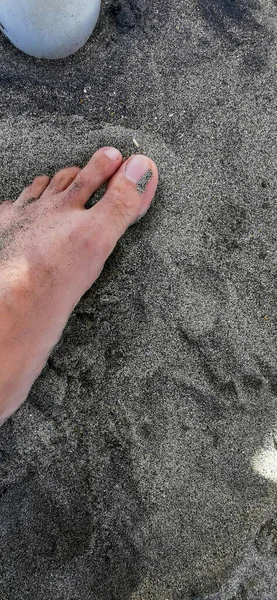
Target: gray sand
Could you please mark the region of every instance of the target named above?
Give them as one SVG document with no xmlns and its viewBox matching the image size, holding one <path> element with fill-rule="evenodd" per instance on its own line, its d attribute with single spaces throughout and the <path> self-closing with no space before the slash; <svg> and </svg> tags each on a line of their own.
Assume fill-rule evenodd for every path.
<svg viewBox="0 0 277 600">
<path fill-rule="evenodd" d="M 103 4 L 102 16 L 94 36 L 74 58 L 49 64 L 22 55 L 1 37 L 2 88 L 0 94 L 1 199 L 16 197 L 33 176 L 76 163 L 82 166 L 99 145 L 114 144 L 127 156 L 136 151 L 150 155 L 159 167 L 160 183 L 153 206 L 144 219 L 130 228 L 108 261 L 102 275 L 77 306 L 59 342 L 24 406 L 1 429 L 1 600 L 275 600 L 277 596 L 277 548 L 276 469 L 269 474 L 267 460 L 256 462 L 263 447 L 276 465 L 276 407 L 277 385 L 276 335 L 277 317 L 276 268 L 277 224 L 276 197 L 276 128 L 273 117 L 276 104 L 276 3 L 241 0 L 153 0 L 109 0 Z"/>
</svg>

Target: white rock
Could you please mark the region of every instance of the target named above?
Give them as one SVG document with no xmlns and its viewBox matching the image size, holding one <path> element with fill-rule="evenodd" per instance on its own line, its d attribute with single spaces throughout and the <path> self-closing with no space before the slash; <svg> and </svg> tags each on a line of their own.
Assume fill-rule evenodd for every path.
<svg viewBox="0 0 277 600">
<path fill-rule="evenodd" d="M 0 0 L 0 28 L 15 46 L 26 53 L 41 58 L 54 59 L 63 58 L 74 53 L 81 48 L 90 36 L 97 22 L 100 12 L 101 0 L 19 0 Z"/>
</svg>

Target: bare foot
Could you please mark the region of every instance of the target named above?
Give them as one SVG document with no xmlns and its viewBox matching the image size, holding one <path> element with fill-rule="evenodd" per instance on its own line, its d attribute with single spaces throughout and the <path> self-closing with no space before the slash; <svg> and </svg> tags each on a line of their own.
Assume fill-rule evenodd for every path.
<svg viewBox="0 0 277 600">
<path fill-rule="evenodd" d="M 135 155 L 122 164 L 122 157 L 119 151 L 106 147 L 98 150 L 83 170 L 73 167 L 58 172 L 51 181 L 47 176 L 37 177 L 15 202 L 7 201 L 0 205 L 0 422 L 4 422 L 25 400 L 33 383 L 43 368 L 51 351 L 58 341 L 73 309 L 100 274 L 106 260 L 129 225 L 146 212 L 156 191 L 158 176 L 156 165 L 147 156 Z M 108 185 L 103 198 L 87 211 L 84 206 L 92 194 L 108 179 Z"/>
</svg>

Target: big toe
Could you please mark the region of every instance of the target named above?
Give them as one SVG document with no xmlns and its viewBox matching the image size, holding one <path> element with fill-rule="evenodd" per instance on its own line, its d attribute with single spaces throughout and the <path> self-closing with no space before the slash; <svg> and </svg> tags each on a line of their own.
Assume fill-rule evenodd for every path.
<svg viewBox="0 0 277 600">
<path fill-rule="evenodd" d="M 156 164 L 149 158 L 143 155 L 134 155 L 125 162 L 124 162 L 108 183 L 106 191 L 102 199 L 89 210 L 93 216 L 94 220 L 98 223 L 102 233 L 106 239 L 108 254 L 112 251 L 118 240 L 124 233 L 127 228 L 147 212 L 155 194 L 158 183 L 158 170 Z"/>
</svg>

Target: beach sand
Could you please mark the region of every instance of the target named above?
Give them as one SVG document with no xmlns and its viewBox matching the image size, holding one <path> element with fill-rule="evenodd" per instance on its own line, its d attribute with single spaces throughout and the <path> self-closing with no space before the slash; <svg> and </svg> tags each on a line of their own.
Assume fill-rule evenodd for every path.
<svg viewBox="0 0 277 600">
<path fill-rule="evenodd" d="M 276 412 L 277 380 L 276 339 L 277 297 L 276 122 L 276 2 L 237 0 L 152 0 L 103 1 L 101 18 L 92 38 L 76 56 L 55 63 L 37 60 L 20 53 L 1 36 L 0 145 L 1 200 L 16 197 L 35 175 L 75 164 L 82 166 L 100 145 L 116 145 L 126 157 L 136 151 L 150 155 L 159 168 L 160 184 L 152 207 L 144 219 L 132 226 L 118 244 L 97 282 L 83 297 L 24 406 L 0 429 L 1 600 L 275 600 L 277 596 L 277 519 L 276 515 L 277 453 Z"/>
</svg>

